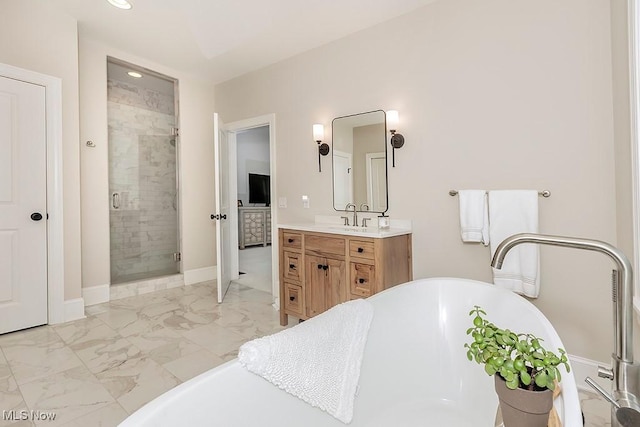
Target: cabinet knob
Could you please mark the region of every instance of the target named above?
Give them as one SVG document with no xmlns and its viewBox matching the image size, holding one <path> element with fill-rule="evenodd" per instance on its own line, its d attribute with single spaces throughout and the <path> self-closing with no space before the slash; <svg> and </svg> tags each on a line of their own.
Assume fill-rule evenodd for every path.
<svg viewBox="0 0 640 427">
<path fill-rule="evenodd" d="M 295 296 L 291 296 L 289 297 L 290 301 L 294 301 L 295 300 Z"/>
<path fill-rule="evenodd" d="M 360 253 L 364 252 L 364 249 L 362 247 L 358 247 L 357 250 L 358 253 Z"/>
<path fill-rule="evenodd" d="M 288 243 L 293 243 L 294 241 L 294 239 L 292 238 L 288 238 Z"/>
<path fill-rule="evenodd" d="M 296 268 L 297 267 L 293 264 L 289 264 L 289 268 L 295 270 Z"/>
<path fill-rule="evenodd" d="M 324 265 L 322 266 L 323 270 L 326 270 L 330 267 L 328 265 Z"/>
<path fill-rule="evenodd" d="M 359 278 L 358 281 L 361 285 L 362 284 L 366 282 L 366 280 L 362 278 Z"/>
<path fill-rule="evenodd" d="M 317 267 L 318 269 L 322 269 L 323 267 L 323 265 L 322 264 L 318 264 Z"/>
</svg>

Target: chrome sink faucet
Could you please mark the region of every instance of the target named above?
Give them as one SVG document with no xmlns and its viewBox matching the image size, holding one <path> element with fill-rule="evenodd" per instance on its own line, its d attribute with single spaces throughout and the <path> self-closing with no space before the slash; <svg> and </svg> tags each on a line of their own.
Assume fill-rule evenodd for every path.
<svg viewBox="0 0 640 427">
<path fill-rule="evenodd" d="M 508 251 L 521 243 L 531 243 L 565 247 L 594 251 L 606 254 L 615 262 L 617 269 L 613 271 L 612 280 L 612 287 L 614 334 L 614 352 L 612 356 L 612 368 L 599 367 L 597 376 L 613 380 L 612 395 L 597 386 L 592 379 L 587 377 L 586 382 L 612 404 L 611 413 L 611 427 L 628 427 L 640 425 L 640 405 L 638 401 L 640 394 L 640 364 L 633 362 L 633 294 L 632 267 L 627 257 L 618 249 L 607 243 L 601 241 L 577 238 L 527 233 L 521 233 L 509 237 L 500 243 L 495 252 L 491 265 L 499 270 Z"/>
<path fill-rule="evenodd" d="M 353 210 L 353 226 L 358 226 L 358 222 L 357 211 L 356 205 L 352 203 L 348 203 L 346 206 L 345 210 L 349 211 L 349 210 L 352 206 Z"/>
</svg>

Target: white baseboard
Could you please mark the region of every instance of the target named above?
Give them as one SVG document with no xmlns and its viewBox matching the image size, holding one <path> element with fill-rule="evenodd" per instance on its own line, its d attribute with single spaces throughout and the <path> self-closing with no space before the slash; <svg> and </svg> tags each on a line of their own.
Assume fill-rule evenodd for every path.
<svg viewBox="0 0 640 427">
<path fill-rule="evenodd" d="M 612 382 L 611 380 L 600 378 L 597 373 L 598 366 L 609 367 L 611 366 L 610 362 L 600 362 L 572 355 L 568 355 L 578 389 L 591 392 L 595 391 L 585 382 L 585 377 L 590 377 L 603 388 L 606 390 L 611 390 Z"/>
<path fill-rule="evenodd" d="M 109 284 L 104 284 L 106 285 L 101 285 L 84 288 L 82 290 L 82 298 L 83 296 L 85 306 L 89 306 L 104 303 L 110 301 L 110 288 Z"/>
<path fill-rule="evenodd" d="M 189 270 L 183 272 L 184 278 L 184 285 L 190 285 L 206 281 L 215 280 L 217 274 L 217 270 L 216 266 L 202 268 Z"/>
<path fill-rule="evenodd" d="M 85 307 L 83 298 L 77 298 L 73 299 L 64 301 L 64 321 L 67 322 L 71 321 L 85 318 L 84 306 Z"/>
</svg>

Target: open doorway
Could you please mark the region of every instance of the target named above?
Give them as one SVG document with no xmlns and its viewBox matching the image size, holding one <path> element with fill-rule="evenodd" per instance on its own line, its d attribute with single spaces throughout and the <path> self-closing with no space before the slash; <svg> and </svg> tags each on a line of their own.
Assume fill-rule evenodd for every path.
<svg viewBox="0 0 640 427">
<path fill-rule="evenodd" d="M 239 276 L 236 282 L 250 287 L 271 293 L 272 289 L 272 268 L 271 264 L 272 254 L 271 244 L 272 240 L 270 176 L 271 176 L 269 126 L 265 125 L 258 127 L 236 131 L 237 198 L 238 212 L 238 246 Z"/>
<path fill-rule="evenodd" d="M 232 247 L 229 266 L 232 281 L 271 293 L 275 308 L 279 306 L 278 257 L 278 244 L 276 228 L 277 220 L 277 209 L 272 208 L 275 204 L 276 199 L 275 115 L 270 114 L 227 124 L 224 128 L 228 131 L 229 153 L 229 182 L 230 193 L 236 195 L 238 207 L 230 211 L 231 243 Z"/>
</svg>

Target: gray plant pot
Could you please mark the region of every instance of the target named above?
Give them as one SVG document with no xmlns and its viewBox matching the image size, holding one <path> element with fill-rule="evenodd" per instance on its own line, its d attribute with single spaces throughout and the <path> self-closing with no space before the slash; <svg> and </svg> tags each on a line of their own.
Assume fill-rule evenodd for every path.
<svg viewBox="0 0 640 427">
<path fill-rule="evenodd" d="M 549 414 L 553 405 L 553 394 L 552 390 L 536 391 L 531 391 L 518 388 L 514 390 L 508 388 L 503 378 L 498 374 L 494 375 L 495 381 L 495 389 L 499 398 L 504 427 L 547 427 L 549 419 Z"/>
</svg>

